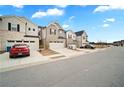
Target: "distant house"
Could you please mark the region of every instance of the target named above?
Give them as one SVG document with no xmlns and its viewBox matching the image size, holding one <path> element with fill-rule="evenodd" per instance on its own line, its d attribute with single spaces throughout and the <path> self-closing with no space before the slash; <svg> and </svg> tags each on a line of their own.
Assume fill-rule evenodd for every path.
<svg viewBox="0 0 124 93">
<path fill-rule="evenodd" d="M 39 43 L 38 30 L 38 26 L 29 20 L 24 17 L 16 16 L 0 16 L 0 51 L 9 51 L 9 49 L 13 46 L 11 45 L 17 44 L 24 43 L 30 46 L 29 48 L 32 50 L 38 50 L 39 48 Z"/>
<path fill-rule="evenodd" d="M 124 46 L 124 40 L 119 40 L 121 41 L 117 41 L 113 42 L 113 45 L 116 46 Z"/>
<path fill-rule="evenodd" d="M 121 46 L 121 41 L 117 41 L 113 42 L 113 45 L 116 46 Z"/>
<path fill-rule="evenodd" d="M 77 43 L 75 31 L 74 33 L 72 30 L 68 30 L 66 33 L 66 45 L 68 48 L 75 49 L 77 48 Z"/>
<path fill-rule="evenodd" d="M 89 42 L 90 45 L 91 43 L 94 47 L 99 48 L 105 48 L 113 45 L 114 44 L 110 43 L 99 41 L 101 42 Z"/>
<path fill-rule="evenodd" d="M 124 45 L 124 40 L 121 40 L 121 43 L 123 47 Z"/>
<path fill-rule="evenodd" d="M 86 32 L 84 31 L 77 31 L 79 32 L 75 32 L 77 39 L 77 47 L 80 47 L 85 45 L 88 44 L 88 36 Z"/>
<path fill-rule="evenodd" d="M 39 32 L 41 39 L 41 44 L 42 44 L 44 48 L 49 48 L 53 49 L 60 48 L 64 48 L 65 46 L 65 39 L 66 41 L 65 36 L 65 31 L 64 30 L 58 23 L 54 22 L 52 23 L 51 23 L 46 27 L 39 27 Z"/>
</svg>

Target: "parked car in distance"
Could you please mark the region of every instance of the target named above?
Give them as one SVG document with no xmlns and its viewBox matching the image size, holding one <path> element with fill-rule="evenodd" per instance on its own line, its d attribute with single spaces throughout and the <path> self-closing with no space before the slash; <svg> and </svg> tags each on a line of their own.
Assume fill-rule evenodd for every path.
<svg viewBox="0 0 124 93">
<path fill-rule="evenodd" d="M 79 47 L 82 48 L 86 48 L 83 46 Z"/>
<path fill-rule="evenodd" d="M 82 48 L 92 49 L 96 49 L 95 48 L 93 45 L 89 44 L 88 44 L 84 46 L 79 47 Z"/>
<path fill-rule="evenodd" d="M 30 50 L 28 45 L 24 44 L 16 44 L 13 46 L 12 47 L 9 52 L 9 57 L 11 58 L 21 56 L 30 56 Z"/>
</svg>

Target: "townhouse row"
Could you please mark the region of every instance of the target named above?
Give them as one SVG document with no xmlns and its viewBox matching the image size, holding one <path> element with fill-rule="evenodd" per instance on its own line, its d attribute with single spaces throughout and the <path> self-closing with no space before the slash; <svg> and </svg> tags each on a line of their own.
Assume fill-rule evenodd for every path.
<svg viewBox="0 0 124 93">
<path fill-rule="evenodd" d="M 78 48 L 88 43 L 88 36 L 86 32 L 82 30 L 82 31 L 75 32 L 71 30 L 69 30 L 65 31 L 58 23 L 54 22 L 50 24 L 46 27 L 43 27 L 39 26 L 39 30 L 40 42 L 41 47 L 46 48 L 52 48 L 50 49 L 54 48 L 54 49 L 58 48 L 62 48 L 66 47 L 74 49 L 78 47 Z"/>
<path fill-rule="evenodd" d="M 29 45 L 30 49 L 33 50 L 39 50 L 39 48 L 50 48 L 52 49 L 68 47 L 69 48 L 74 48 L 74 49 L 78 47 L 82 46 L 88 43 L 88 37 L 85 31 L 81 31 L 75 32 L 71 30 L 69 30 L 65 31 L 58 23 L 54 22 L 48 25 L 49 26 L 42 27 L 44 26 L 39 26 L 36 24 L 35 24 L 26 18 L 25 17 L 15 16 L 0 16 L 0 51 L 9 51 L 9 50 L 14 44 L 18 44 L 23 43 Z"/>
</svg>

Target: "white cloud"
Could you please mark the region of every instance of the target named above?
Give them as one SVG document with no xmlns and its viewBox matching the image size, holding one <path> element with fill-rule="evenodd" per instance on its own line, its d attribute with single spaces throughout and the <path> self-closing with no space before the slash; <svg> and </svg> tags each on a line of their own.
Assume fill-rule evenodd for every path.
<svg viewBox="0 0 124 93">
<path fill-rule="evenodd" d="M 107 24 L 103 24 L 102 27 L 109 27 L 111 25 Z"/>
<path fill-rule="evenodd" d="M 48 16 L 47 15 L 45 12 L 39 11 L 35 13 L 32 15 L 32 18 L 40 18 L 44 16 Z"/>
<path fill-rule="evenodd" d="M 120 5 L 117 4 L 115 5 L 105 5 L 99 6 L 93 11 L 94 13 L 97 12 L 103 12 L 111 10 L 124 10 L 124 5 L 122 4 L 118 4 Z"/>
<path fill-rule="evenodd" d="M 46 13 L 49 15 L 54 15 L 59 16 L 64 14 L 64 11 L 56 8 L 52 9 L 48 9 Z"/>
<path fill-rule="evenodd" d="M 96 13 L 94 12 L 103 12 L 109 9 L 109 6 L 99 6 L 92 12 Z"/>
<path fill-rule="evenodd" d="M 75 18 L 75 16 L 71 16 L 70 18 L 69 16 L 69 21 L 70 21 Z"/>
<path fill-rule="evenodd" d="M 21 9 L 25 6 L 22 5 L 11 5 L 14 7 Z"/>
<path fill-rule="evenodd" d="M 115 18 L 106 18 L 103 22 L 105 23 L 101 26 L 105 28 L 110 26 L 110 22 L 111 23 L 115 22 Z M 109 25 L 108 23 L 109 21 Z"/>
<path fill-rule="evenodd" d="M 69 25 L 65 24 L 61 26 L 65 29 L 69 27 Z"/>
<path fill-rule="evenodd" d="M 51 9 L 46 10 L 48 11 L 39 11 L 33 14 L 32 17 L 33 18 L 40 18 L 46 16 L 60 16 L 64 14 L 64 10 L 59 9 L 55 8 Z"/>
<path fill-rule="evenodd" d="M 64 8 L 65 8 L 69 5 L 57 5 L 57 7 Z"/>
<path fill-rule="evenodd" d="M 103 21 L 106 22 L 115 22 L 115 18 L 107 18 Z"/>
<path fill-rule="evenodd" d="M 78 6 L 84 7 L 88 6 L 86 5 L 80 5 Z"/>
</svg>

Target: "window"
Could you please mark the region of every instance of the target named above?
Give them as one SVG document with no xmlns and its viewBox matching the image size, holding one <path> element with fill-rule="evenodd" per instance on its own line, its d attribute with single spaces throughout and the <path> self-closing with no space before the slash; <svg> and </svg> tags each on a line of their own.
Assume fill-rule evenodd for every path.
<svg viewBox="0 0 124 93">
<path fill-rule="evenodd" d="M 8 23 L 8 30 L 11 31 L 11 23 Z"/>
<path fill-rule="evenodd" d="M 35 31 L 35 29 L 32 30 Z"/>
<path fill-rule="evenodd" d="M 43 29 L 39 28 L 38 27 L 38 31 L 41 31 Z"/>
<path fill-rule="evenodd" d="M 52 33 L 53 35 L 54 33 L 54 29 L 51 29 Z"/>
<path fill-rule="evenodd" d="M 56 30 L 50 28 L 50 34 L 52 34 L 56 35 Z"/>
<path fill-rule="evenodd" d="M 16 31 L 16 28 L 12 27 L 12 31 Z"/>
<path fill-rule="evenodd" d="M 20 43 L 23 42 L 19 40 L 15 42 Z"/>
<path fill-rule="evenodd" d="M 19 33 L 20 29 L 20 25 L 18 24 L 17 24 L 8 23 L 8 30 L 11 31 L 18 31 Z"/>
<path fill-rule="evenodd" d="M 56 30 L 54 30 L 54 34 L 56 35 Z"/>
<path fill-rule="evenodd" d="M 29 43 L 29 41 L 24 41 L 25 43 Z"/>
<path fill-rule="evenodd" d="M 61 29 L 59 32 L 62 33 Z"/>
<path fill-rule="evenodd" d="M 9 43 L 14 43 L 16 41 L 12 40 L 8 40 Z"/>
<path fill-rule="evenodd" d="M 31 29 L 32 28 L 28 28 L 29 32 Z"/>
<path fill-rule="evenodd" d="M 30 43 L 35 43 L 35 41 L 30 41 Z"/>
<path fill-rule="evenodd" d="M 20 26 L 21 25 L 17 24 L 17 29 L 18 33 L 20 30 Z"/>
<path fill-rule="evenodd" d="M 71 37 L 73 36 L 68 34 L 68 38 L 73 38 Z"/>
<path fill-rule="evenodd" d="M 13 31 L 17 31 L 17 24 L 11 24 L 11 30 Z"/>
<path fill-rule="evenodd" d="M 85 36 L 82 38 L 85 39 Z"/>
</svg>

